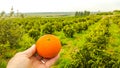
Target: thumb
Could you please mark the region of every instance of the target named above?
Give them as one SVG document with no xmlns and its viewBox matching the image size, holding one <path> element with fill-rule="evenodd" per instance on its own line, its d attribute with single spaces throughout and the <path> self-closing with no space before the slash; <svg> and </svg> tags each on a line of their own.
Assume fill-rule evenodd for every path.
<svg viewBox="0 0 120 68">
<path fill-rule="evenodd" d="M 51 59 L 46 62 L 46 65 L 49 67 L 55 63 L 59 58 L 59 53 L 57 56 Z"/>
<path fill-rule="evenodd" d="M 28 56 L 26 57 L 30 57 L 36 52 L 36 48 L 35 44 L 33 45 L 29 48 L 27 50 L 23 51 L 24 54 Z"/>
</svg>

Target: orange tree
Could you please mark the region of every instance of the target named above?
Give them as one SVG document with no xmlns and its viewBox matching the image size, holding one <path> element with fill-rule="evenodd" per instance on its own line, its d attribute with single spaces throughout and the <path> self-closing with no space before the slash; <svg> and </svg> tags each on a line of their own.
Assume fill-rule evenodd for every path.
<svg viewBox="0 0 120 68">
<path fill-rule="evenodd" d="M 111 54 L 110 52 L 109 54 L 107 50 L 109 46 L 109 39 L 110 35 L 109 28 L 110 25 L 109 18 L 105 19 L 102 19 L 104 20 L 99 22 L 101 23 L 87 35 L 85 44 L 80 48 L 78 48 L 78 50 L 73 51 L 73 53 L 71 55 L 73 60 L 71 62 L 67 67 L 72 68 L 100 68 L 98 67 L 103 68 L 118 68 L 120 67 L 119 64 L 120 66 L 120 61 L 118 55 L 119 57 L 119 53 L 115 52 Z"/>
</svg>

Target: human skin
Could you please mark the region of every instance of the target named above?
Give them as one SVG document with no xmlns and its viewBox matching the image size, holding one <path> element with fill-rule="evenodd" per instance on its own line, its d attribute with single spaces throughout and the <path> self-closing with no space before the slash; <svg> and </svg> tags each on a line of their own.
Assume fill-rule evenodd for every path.
<svg viewBox="0 0 120 68">
<path fill-rule="evenodd" d="M 7 68 L 48 68 L 52 66 L 57 60 L 59 57 L 59 55 L 56 56 L 56 57 L 49 59 L 44 59 L 40 56 L 39 55 L 35 55 L 36 51 L 36 46 L 34 45 L 32 46 L 28 49 L 22 52 L 17 53 L 13 58 L 11 58 L 7 65 Z M 42 60 L 44 62 L 41 62 L 41 58 Z"/>
</svg>

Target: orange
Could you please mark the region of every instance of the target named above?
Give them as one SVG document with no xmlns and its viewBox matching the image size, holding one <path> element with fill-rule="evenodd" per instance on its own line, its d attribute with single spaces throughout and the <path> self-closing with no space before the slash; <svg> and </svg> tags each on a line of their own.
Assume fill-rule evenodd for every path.
<svg viewBox="0 0 120 68">
<path fill-rule="evenodd" d="M 52 58 L 56 56 L 59 52 L 61 48 L 61 43 L 59 39 L 55 36 L 50 34 L 45 34 L 47 35 L 44 35 L 37 40 L 36 45 L 37 53 L 44 58 Z"/>
</svg>

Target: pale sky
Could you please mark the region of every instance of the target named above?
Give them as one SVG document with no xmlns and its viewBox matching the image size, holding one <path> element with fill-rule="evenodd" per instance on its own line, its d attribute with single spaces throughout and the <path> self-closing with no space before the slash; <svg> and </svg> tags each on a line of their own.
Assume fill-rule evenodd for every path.
<svg viewBox="0 0 120 68">
<path fill-rule="evenodd" d="M 82 11 L 86 10 L 91 11 L 100 11 L 98 10 L 103 11 L 111 11 L 117 9 L 119 10 L 120 8 L 120 0 L 0 0 L 0 12 L 3 11 L 8 12 L 6 13 L 10 12 L 10 8 L 13 6 L 15 13 L 18 9 L 20 13 L 21 12 L 62 12 L 77 11 Z"/>
</svg>

